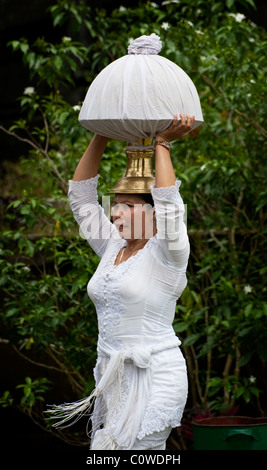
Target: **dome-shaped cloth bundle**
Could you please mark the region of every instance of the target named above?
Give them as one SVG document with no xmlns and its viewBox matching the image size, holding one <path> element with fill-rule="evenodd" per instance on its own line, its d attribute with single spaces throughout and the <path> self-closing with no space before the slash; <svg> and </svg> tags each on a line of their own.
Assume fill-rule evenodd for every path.
<svg viewBox="0 0 267 470">
<path fill-rule="evenodd" d="M 88 90 L 79 117 L 80 123 L 89 130 L 107 137 L 130 142 L 135 142 L 139 139 L 154 137 L 156 133 L 165 129 L 170 125 L 175 114 L 186 113 L 195 117 L 194 129 L 203 122 L 203 118 L 198 93 L 191 79 L 181 68 L 171 61 L 159 55 L 162 45 L 160 38 L 155 33 L 149 36 L 142 36 L 132 41 L 128 48 L 128 54 L 111 63 L 100 72 L 94 80 Z"/>
</svg>

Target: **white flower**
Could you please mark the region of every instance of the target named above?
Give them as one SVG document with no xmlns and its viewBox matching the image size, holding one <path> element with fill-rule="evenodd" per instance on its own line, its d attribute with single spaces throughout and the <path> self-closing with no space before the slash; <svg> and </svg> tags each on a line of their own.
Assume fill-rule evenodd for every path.
<svg viewBox="0 0 267 470">
<path fill-rule="evenodd" d="M 200 168 L 201 171 L 204 171 L 206 167 L 206 164 L 203 164 Z"/>
<path fill-rule="evenodd" d="M 27 272 L 31 271 L 29 267 L 28 266 L 24 266 L 23 268 L 22 266 L 22 270 L 25 272 Z"/>
<path fill-rule="evenodd" d="M 73 39 L 70 37 L 65 36 L 63 37 L 62 38 L 62 42 L 69 42 Z"/>
<path fill-rule="evenodd" d="M 191 21 L 187 21 L 188 25 L 192 27 L 194 26 L 192 22 Z"/>
<path fill-rule="evenodd" d="M 26 87 L 24 90 L 24 95 L 28 95 L 28 96 L 32 95 L 35 91 L 34 87 Z"/>
<path fill-rule="evenodd" d="M 255 40 L 254 38 L 248 38 L 248 41 L 252 43 L 256 41 Z"/>
<path fill-rule="evenodd" d="M 132 37 L 128 39 L 129 44 L 130 44 L 134 41 L 134 37 L 133 39 Z"/>
<path fill-rule="evenodd" d="M 246 294 L 251 293 L 253 289 L 252 288 L 250 285 L 248 285 L 244 286 L 244 289 L 243 289 Z"/>
<path fill-rule="evenodd" d="M 251 383 L 255 383 L 256 381 L 256 377 L 252 376 L 249 377 L 249 382 Z"/>
<path fill-rule="evenodd" d="M 205 60 L 206 62 L 206 56 L 201 55 L 200 58 L 200 60 L 204 62 Z"/>
<path fill-rule="evenodd" d="M 246 18 L 244 14 L 238 13 L 237 12 L 236 18 L 235 18 L 237 22 L 242 22 L 242 20 Z"/>
<path fill-rule="evenodd" d="M 166 5 L 174 3 L 178 4 L 179 2 L 180 4 L 179 0 L 168 0 L 164 1 L 160 4 L 165 5 Z"/>
<path fill-rule="evenodd" d="M 80 111 L 81 107 L 80 105 L 74 105 L 73 108 L 74 111 Z"/>
<path fill-rule="evenodd" d="M 124 12 L 128 9 L 126 7 L 122 6 L 120 6 L 119 9 L 120 12 Z"/>
<path fill-rule="evenodd" d="M 151 7 L 158 8 L 158 4 L 157 4 L 153 2 L 150 3 Z"/>
<path fill-rule="evenodd" d="M 236 21 L 240 23 L 241 21 L 242 23 L 242 20 L 246 18 L 244 14 L 238 13 L 234 14 L 236 13 L 230 13 L 227 15 L 233 17 Z"/>
<path fill-rule="evenodd" d="M 163 23 L 162 23 L 161 27 L 163 28 L 161 29 L 168 30 L 170 27 L 169 23 L 165 22 Z"/>
<path fill-rule="evenodd" d="M 251 78 L 250 83 L 256 83 L 256 82 L 253 78 L 252 80 Z"/>
</svg>

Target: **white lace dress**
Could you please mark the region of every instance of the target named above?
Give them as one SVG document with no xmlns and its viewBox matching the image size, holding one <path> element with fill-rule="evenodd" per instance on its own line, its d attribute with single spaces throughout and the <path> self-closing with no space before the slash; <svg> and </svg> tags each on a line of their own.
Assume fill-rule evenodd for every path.
<svg viewBox="0 0 267 470">
<path fill-rule="evenodd" d="M 97 192 L 98 176 L 81 182 L 70 181 L 69 192 L 70 203 L 74 216 L 81 228 L 84 236 L 101 259 L 97 269 L 88 284 L 88 294 L 96 306 L 99 327 L 98 348 L 98 360 L 94 371 L 96 383 L 96 388 L 92 395 L 84 400 L 63 409 L 66 421 L 87 411 L 94 398 L 94 409 L 92 417 L 93 438 L 99 430 L 105 430 L 105 436 L 102 440 L 101 449 L 132 449 L 135 440 L 168 428 L 179 426 L 187 397 L 187 375 L 185 361 L 179 347 L 180 343 L 172 327 L 175 311 L 176 302 L 187 284 L 186 271 L 189 253 L 189 243 L 184 219 L 184 206 L 179 191 L 180 181 L 168 188 L 151 188 L 155 206 L 157 225 L 157 234 L 149 240 L 143 249 L 127 260 L 115 266 L 115 260 L 120 249 L 126 244 L 115 227 L 106 216 L 98 201 Z"/>
</svg>

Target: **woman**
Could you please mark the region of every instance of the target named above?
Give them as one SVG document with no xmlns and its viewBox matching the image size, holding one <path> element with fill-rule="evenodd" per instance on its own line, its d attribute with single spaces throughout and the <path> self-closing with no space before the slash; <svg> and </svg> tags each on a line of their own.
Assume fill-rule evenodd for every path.
<svg viewBox="0 0 267 470">
<path fill-rule="evenodd" d="M 156 135 L 155 146 L 155 186 L 151 188 L 154 205 L 154 210 L 147 202 L 145 194 L 115 194 L 112 225 L 97 201 L 97 184 L 100 161 L 108 141 L 105 137 L 95 135 L 77 167 L 69 189 L 69 199 L 74 216 L 92 247 L 102 260 L 88 285 L 88 293 L 96 307 L 99 326 L 98 349 L 98 359 L 94 372 L 97 387 L 90 396 L 78 402 L 54 407 L 51 415 L 62 419 L 54 425 L 61 427 L 89 412 L 93 401 L 92 430 L 91 449 L 133 450 L 138 449 L 165 449 L 167 440 L 172 428 L 179 426 L 187 397 L 187 375 L 185 362 L 179 347 L 180 343 L 172 327 L 177 300 L 186 286 L 186 271 L 189 253 L 189 243 L 185 225 L 183 221 L 184 208 L 170 156 L 169 142 L 187 134 L 193 127 L 195 117 L 181 114 L 181 121 L 176 115 L 170 127 Z"/>
</svg>

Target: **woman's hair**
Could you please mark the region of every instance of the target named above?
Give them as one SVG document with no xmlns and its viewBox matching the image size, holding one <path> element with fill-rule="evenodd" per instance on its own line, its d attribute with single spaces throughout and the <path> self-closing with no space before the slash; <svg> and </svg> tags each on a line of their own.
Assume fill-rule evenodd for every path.
<svg viewBox="0 0 267 470">
<path fill-rule="evenodd" d="M 154 201 L 152 196 L 151 193 L 130 193 L 129 195 L 137 196 L 141 198 L 146 204 L 150 204 L 153 208 L 154 206 Z M 116 193 L 119 194 L 121 193 Z M 116 197 L 116 194 L 115 195 Z"/>
<path fill-rule="evenodd" d="M 154 207 L 154 203 L 153 198 L 151 194 L 152 193 L 141 193 L 140 196 L 146 203 L 152 205 L 150 206 Z"/>
</svg>

